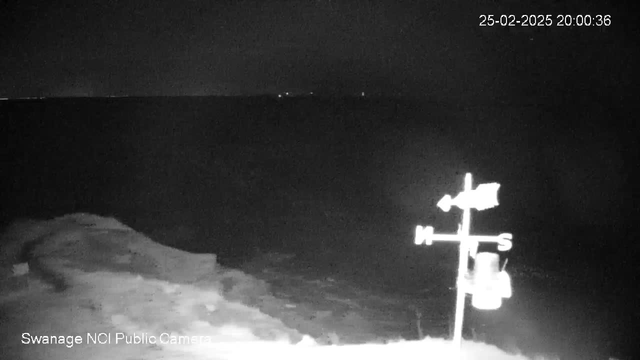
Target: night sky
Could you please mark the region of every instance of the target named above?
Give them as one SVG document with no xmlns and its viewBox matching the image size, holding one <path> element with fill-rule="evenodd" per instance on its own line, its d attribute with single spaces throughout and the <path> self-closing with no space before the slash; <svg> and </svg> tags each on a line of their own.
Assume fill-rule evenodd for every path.
<svg viewBox="0 0 640 360">
<path fill-rule="evenodd" d="M 530 103 L 570 93 L 605 94 L 610 102 L 629 101 L 632 84 L 630 76 L 637 51 L 637 28 L 626 7 L 609 2 L 559 1 L 526 2 L 464 1 L 289 0 L 285 1 L 246 0 L 208 1 L 66 1 L 2 0 L 0 4 L 0 97 L 53 96 L 163 95 L 227 95 L 313 91 L 320 94 L 359 94 L 425 97 L 437 101 L 457 102 L 514 101 Z M 558 14 L 611 14 L 612 24 L 607 27 L 479 27 L 481 14 L 516 14 L 552 14 L 555 22 Z"/>
</svg>

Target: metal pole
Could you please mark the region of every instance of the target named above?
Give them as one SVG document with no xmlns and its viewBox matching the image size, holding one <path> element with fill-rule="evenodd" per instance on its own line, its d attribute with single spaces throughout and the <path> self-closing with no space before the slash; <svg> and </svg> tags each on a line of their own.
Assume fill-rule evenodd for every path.
<svg viewBox="0 0 640 360">
<path fill-rule="evenodd" d="M 462 225 L 458 233 L 461 237 L 460 245 L 459 262 L 457 285 L 457 295 L 453 344 L 459 349 L 461 349 L 462 334 L 462 330 L 466 292 L 464 286 L 465 278 L 468 268 L 468 255 L 469 251 L 468 242 L 468 238 L 470 231 L 470 210 L 469 206 L 465 206 L 463 213 Z M 465 180 L 464 191 L 468 192 L 472 190 L 472 178 L 470 173 L 465 174 Z"/>
</svg>

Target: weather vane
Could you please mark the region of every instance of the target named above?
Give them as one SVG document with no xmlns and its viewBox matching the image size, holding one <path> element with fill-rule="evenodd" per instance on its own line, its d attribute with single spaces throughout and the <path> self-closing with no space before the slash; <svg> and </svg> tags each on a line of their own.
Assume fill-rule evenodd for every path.
<svg viewBox="0 0 640 360">
<path fill-rule="evenodd" d="M 434 234 L 434 228 L 430 226 L 416 226 L 415 245 L 425 244 L 430 245 L 435 241 L 460 242 L 459 264 L 457 282 L 457 295 L 453 343 L 460 349 L 462 337 L 462 327 L 466 293 L 472 294 L 472 305 L 478 309 L 489 310 L 498 309 L 502 304 L 502 298 L 511 298 L 511 283 L 509 275 L 504 271 L 499 269 L 499 254 L 489 252 L 477 253 L 479 242 L 495 242 L 499 251 L 506 251 L 512 248 L 512 234 L 506 233 L 495 236 L 475 236 L 469 235 L 470 225 L 470 212 L 472 208 L 480 211 L 498 206 L 497 195 L 500 184 L 496 183 L 481 184 L 474 191 L 472 187 L 472 176 L 469 172 L 465 175 L 464 190 L 454 198 L 446 194 L 436 205 L 447 213 L 453 205 L 463 210 L 463 218 L 457 234 Z M 468 256 L 474 259 L 474 270 L 470 275 L 468 271 Z"/>
</svg>

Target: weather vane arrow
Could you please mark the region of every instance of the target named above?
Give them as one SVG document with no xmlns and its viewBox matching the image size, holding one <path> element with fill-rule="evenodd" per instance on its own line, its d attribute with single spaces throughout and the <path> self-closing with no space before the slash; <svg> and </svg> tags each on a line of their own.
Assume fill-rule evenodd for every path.
<svg viewBox="0 0 640 360">
<path fill-rule="evenodd" d="M 473 208 L 480 211 L 494 207 L 499 205 L 497 198 L 497 193 L 501 184 L 496 183 L 480 184 L 475 190 L 465 190 L 453 199 L 450 195 L 445 195 L 436 205 L 445 212 L 448 212 L 453 204 L 461 209 L 469 209 Z"/>
</svg>

